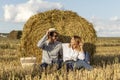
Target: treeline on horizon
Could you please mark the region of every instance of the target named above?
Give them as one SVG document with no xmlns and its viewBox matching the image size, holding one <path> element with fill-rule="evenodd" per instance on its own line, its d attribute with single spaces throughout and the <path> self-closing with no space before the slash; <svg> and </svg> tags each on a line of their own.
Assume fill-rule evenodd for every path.
<svg viewBox="0 0 120 80">
<path fill-rule="evenodd" d="M 7 33 L 0 33 L 0 37 L 6 37 L 12 39 L 20 39 L 22 36 L 22 30 L 12 30 L 11 32 Z M 104 37 L 98 36 L 97 39 L 100 40 L 110 40 L 115 39 L 113 40 L 117 39 L 120 39 L 120 37 Z"/>
</svg>

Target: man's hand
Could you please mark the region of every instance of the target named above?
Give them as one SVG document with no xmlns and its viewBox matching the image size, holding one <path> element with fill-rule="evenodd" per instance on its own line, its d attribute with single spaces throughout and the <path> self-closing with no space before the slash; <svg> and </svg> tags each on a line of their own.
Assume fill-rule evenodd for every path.
<svg viewBox="0 0 120 80">
<path fill-rule="evenodd" d="M 46 35 L 49 35 L 49 31 L 50 33 L 49 29 L 47 32 L 46 30 Z"/>
</svg>

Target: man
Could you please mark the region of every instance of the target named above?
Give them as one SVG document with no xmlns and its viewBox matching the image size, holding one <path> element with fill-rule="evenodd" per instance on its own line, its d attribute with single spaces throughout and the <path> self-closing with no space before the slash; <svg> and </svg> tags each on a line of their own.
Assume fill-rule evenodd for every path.
<svg viewBox="0 0 120 80">
<path fill-rule="evenodd" d="M 43 68 L 45 68 L 49 65 L 53 64 L 57 64 L 58 65 L 57 69 L 60 69 L 61 67 L 62 60 L 61 59 L 63 54 L 62 53 L 62 43 L 58 41 L 57 42 L 58 37 L 58 33 L 56 32 L 55 28 L 50 28 L 39 42 L 38 42 L 37 46 L 43 50 L 42 59 L 42 64 L 40 66 Z"/>
</svg>

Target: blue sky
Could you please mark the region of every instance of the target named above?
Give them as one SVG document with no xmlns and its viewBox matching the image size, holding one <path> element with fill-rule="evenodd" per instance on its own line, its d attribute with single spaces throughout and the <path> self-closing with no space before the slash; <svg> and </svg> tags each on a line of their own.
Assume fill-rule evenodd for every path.
<svg viewBox="0 0 120 80">
<path fill-rule="evenodd" d="M 120 4 L 120 0 L 0 0 L 0 33 L 3 32 L 10 32 L 12 30 L 18 30 L 23 29 L 24 24 L 28 19 L 30 16 L 36 14 L 37 12 L 41 12 L 45 10 L 45 11 L 47 10 L 56 8 L 59 9 L 71 10 L 78 13 L 81 16 L 87 19 L 88 21 L 93 23 L 98 36 L 105 37 L 120 37 Z"/>
</svg>

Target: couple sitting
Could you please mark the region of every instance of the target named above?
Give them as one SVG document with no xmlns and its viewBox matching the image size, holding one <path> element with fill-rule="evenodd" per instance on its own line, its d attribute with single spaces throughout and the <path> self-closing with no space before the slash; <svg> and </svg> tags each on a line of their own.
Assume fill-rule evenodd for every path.
<svg viewBox="0 0 120 80">
<path fill-rule="evenodd" d="M 42 59 L 42 65 L 41 63 L 40 67 L 45 68 L 47 68 L 47 66 L 53 64 L 57 64 L 58 67 L 56 68 L 59 69 L 61 68 L 63 63 L 66 65 L 67 70 L 68 72 L 70 68 L 71 70 L 75 69 L 79 69 L 83 67 L 87 69 L 87 70 L 91 70 L 93 69 L 91 65 L 90 67 L 89 55 L 86 51 L 86 53 L 84 52 L 82 46 L 83 48 L 83 45 L 81 41 L 81 38 L 78 36 L 74 36 L 71 38 L 71 42 L 69 43 L 64 43 L 62 44 L 61 42 L 57 41 L 58 37 L 58 34 L 54 28 L 50 28 L 46 33 L 42 39 L 38 42 L 37 46 L 43 50 Z"/>
</svg>

